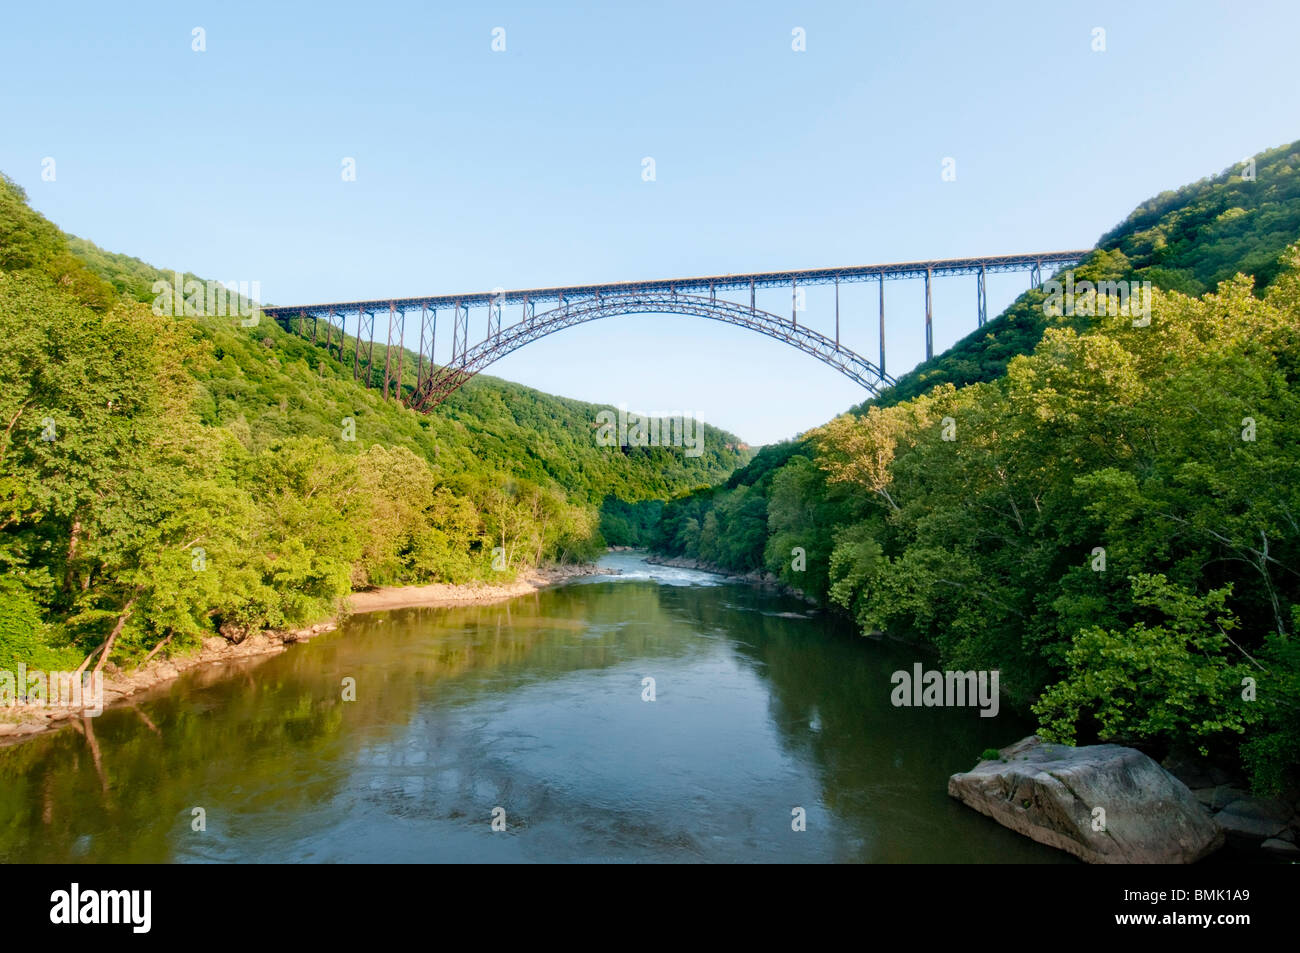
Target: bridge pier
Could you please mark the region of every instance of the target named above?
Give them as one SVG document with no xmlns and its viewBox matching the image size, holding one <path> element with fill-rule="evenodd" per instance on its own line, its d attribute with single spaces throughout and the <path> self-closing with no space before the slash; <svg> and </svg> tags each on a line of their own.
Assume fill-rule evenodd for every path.
<svg viewBox="0 0 1300 953">
<path fill-rule="evenodd" d="M 383 346 L 383 402 L 387 403 L 389 399 L 389 372 L 393 364 L 393 320 L 396 315 L 396 307 L 393 302 L 389 302 L 389 330 Z"/>
<path fill-rule="evenodd" d="M 366 368 L 366 386 L 368 390 L 371 386 L 373 373 L 373 349 L 375 340 L 374 323 L 374 312 L 371 312 L 369 326 L 369 343 Z"/>
<path fill-rule="evenodd" d="M 390 302 L 389 309 L 388 329 L 386 338 L 385 361 L 383 387 L 383 400 L 387 402 L 389 395 L 392 339 L 396 314 L 395 303 Z"/>
<path fill-rule="evenodd" d="M 358 311 L 358 321 L 355 335 L 354 358 L 353 363 L 354 381 L 359 380 L 359 358 L 361 338 L 361 326 L 364 315 L 364 311 Z"/>
<path fill-rule="evenodd" d="M 981 265 L 977 278 L 977 326 L 981 327 L 985 325 L 987 321 L 987 307 L 986 276 L 985 267 Z"/>
<path fill-rule="evenodd" d="M 884 279 L 882 274 L 878 279 L 879 299 L 879 367 L 881 375 L 885 375 L 885 314 L 884 295 L 883 291 L 884 285 Z"/>
<path fill-rule="evenodd" d="M 834 283 L 835 289 L 835 342 L 836 350 L 840 350 L 840 325 L 839 302 L 839 280 L 837 276 Z"/>
<path fill-rule="evenodd" d="M 925 277 L 925 335 L 926 361 L 932 359 L 933 353 L 932 308 L 932 299 L 931 286 L 932 270 L 927 267 Z"/>
<path fill-rule="evenodd" d="M 400 405 L 402 393 L 404 358 L 405 351 L 404 342 L 405 320 L 406 308 L 399 310 L 398 355 L 398 361 L 395 399 Z"/>
<path fill-rule="evenodd" d="M 416 391 L 418 392 L 423 382 L 423 367 L 426 348 L 426 334 L 428 338 L 428 346 L 430 373 L 433 367 L 434 337 L 436 330 L 436 308 L 430 309 L 427 304 L 421 304 L 421 319 L 420 342 L 417 364 Z"/>
<path fill-rule="evenodd" d="M 468 347 L 468 307 L 463 307 L 461 300 L 456 300 L 455 307 L 453 325 L 452 363 L 456 362 L 466 351 Z"/>
</svg>

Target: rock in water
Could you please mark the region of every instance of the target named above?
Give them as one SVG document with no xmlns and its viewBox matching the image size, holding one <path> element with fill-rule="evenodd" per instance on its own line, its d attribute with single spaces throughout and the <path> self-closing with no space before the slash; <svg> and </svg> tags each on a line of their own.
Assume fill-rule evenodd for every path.
<svg viewBox="0 0 1300 953">
<path fill-rule="evenodd" d="M 947 793 L 1000 823 L 1039 842 L 1066 851 L 1090 863 L 1193 863 L 1222 846 L 1225 834 L 1183 783 L 1138 750 L 1112 744 L 1078 747 L 1043 743 L 1034 735 L 1000 751 L 1000 760 L 982 761 L 972 771 L 951 775 Z"/>
</svg>

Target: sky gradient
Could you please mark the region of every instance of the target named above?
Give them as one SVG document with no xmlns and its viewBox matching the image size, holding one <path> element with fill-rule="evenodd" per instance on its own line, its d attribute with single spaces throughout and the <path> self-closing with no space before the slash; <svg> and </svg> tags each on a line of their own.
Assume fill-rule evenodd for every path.
<svg viewBox="0 0 1300 953">
<path fill-rule="evenodd" d="M 265 302 L 290 304 L 1089 247 L 1144 199 L 1218 171 L 1260 150 L 1300 138 L 1294 46 L 1300 27 L 1297 3 L 803 4 L 755 2 L 655 5 L 319 3 L 279 9 L 265 3 L 131 4 L 127 10 L 91 3 L 9 7 L 0 45 L 7 80 L 0 92 L 0 169 L 26 188 L 34 206 L 67 231 L 155 264 L 222 280 L 260 281 Z M 859 387 L 810 357 L 749 331 L 682 316 L 634 316 L 596 322 L 535 342 L 488 371 L 557 394 L 653 411 L 689 410 L 757 445 L 817 426 L 865 396 Z M 888 370 L 896 376 L 923 357 L 923 292 L 920 282 L 887 283 Z M 975 279 L 960 278 L 935 282 L 935 344 L 942 350 L 975 327 Z M 844 342 L 875 358 L 875 286 L 861 284 L 841 291 Z M 1027 275 L 990 278 L 990 313 L 997 313 L 1028 283 Z M 831 328 L 831 289 L 808 289 L 806 323 Z M 765 299 L 776 313 L 788 311 L 788 290 Z M 956 159 L 956 182 L 941 179 L 943 158 Z M 1094 27 L 1105 28 L 1106 51 L 1092 50 Z M 505 51 L 492 51 L 493 28 L 505 28 Z M 655 159 L 655 182 L 642 180 L 643 158 Z M 42 181 L 44 158 L 55 158 L 56 180 Z M 340 175 L 346 157 L 356 159 L 356 182 Z M 792 50 L 793 29 L 806 31 L 806 51 Z M 205 30 L 206 51 L 192 50 L 194 27 Z"/>
</svg>

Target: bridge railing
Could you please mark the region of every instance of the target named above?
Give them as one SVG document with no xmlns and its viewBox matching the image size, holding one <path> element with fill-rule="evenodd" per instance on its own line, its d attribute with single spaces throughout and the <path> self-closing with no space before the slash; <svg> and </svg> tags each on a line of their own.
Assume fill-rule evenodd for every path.
<svg viewBox="0 0 1300 953">
<path fill-rule="evenodd" d="M 750 311 L 756 313 L 756 290 L 790 286 L 791 294 L 790 326 L 798 326 L 798 289 L 810 286 L 835 285 L 835 348 L 840 349 L 839 285 L 875 281 L 879 284 L 879 359 L 875 366 L 885 379 L 885 280 L 925 279 L 925 359 L 934 357 L 932 283 L 937 277 L 976 276 L 976 326 L 987 322 L 987 275 L 1029 271 L 1031 288 L 1040 286 L 1043 271 L 1079 263 L 1091 250 L 1076 250 L 907 262 L 816 269 L 721 275 L 511 290 L 495 289 L 485 292 L 287 306 L 268 305 L 260 310 L 288 329 L 296 321 L 302 334 L 310 321 L 312 343 L 318 342 L 321 321 L 325 323 L 324 346 L 345 362 L 344 342 L 350 317 L 354 322 L 352 357 L 354 378 L 372 386 L 375 313 L 387 311 L 389 318 L 382 386 L 386 399 L 394 382 L 397 399 L 402 397 L 407 313 L 420 312 L 415 391 L 418 395 L 433 373 L 439 309 L 453 314 L 450 359 L 445 366 L 463 365 L 470 348 L 470 308 L 486 308 L 487 320 L 485 342 L 501 335 L 503 306 L 520 304 L 520 323 L 536 320 L 538 304 L 560 307 L 612 297 L 708 294 L 711 301 L 721 292 L 748 289 Z M 393 381 L 392 353 L 394 342 L 398 346 L 397 379 Z M 363 336 L 369 334 L 368 344 L 363 347 Z M 338 343 L 332 341 L 337 329 Z"/>
</svg>

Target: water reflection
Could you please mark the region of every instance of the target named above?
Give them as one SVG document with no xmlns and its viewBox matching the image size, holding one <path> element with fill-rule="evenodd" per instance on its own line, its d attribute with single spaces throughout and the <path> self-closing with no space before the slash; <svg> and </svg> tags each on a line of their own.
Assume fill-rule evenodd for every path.
<svg viewBox="0 0 1300 953">
<path fill-rule="evenodd" d="M 613 554 L 606 563 L 625 571 L 491 606 L 397 611 L 356 617 L 335 633 L 233 670 L 191 673 L 159 696 L 106 712 L 85 731 L 67 730 L 0 752 L 0 859 L 7 861 L 1026 861 L 1069 860 L 1003 829 L 945 796 L 946 776 L 973 764 L 979 752 L 1029 732 L 1008 713 L 982 720 L 974 710 L 896 709 L 889 704 L 889 674 L 917 660 L 911 651 L 859 639 L 806 605 L 690 571 L 650 566 L 631 554 Z M 807 831 L 790 829 L 794 807 L 806 810 Z M 343 678 L 356 679 L 356 702 L 342 701 Z M 206 832 L 191 830 L 195 807 L 206 810 Z M 505 809 L 505 833 L 490 827 L 497 807 Z M 646 678 L 654 679 L 655 701 L 643 701 Z"/>
</svg>

